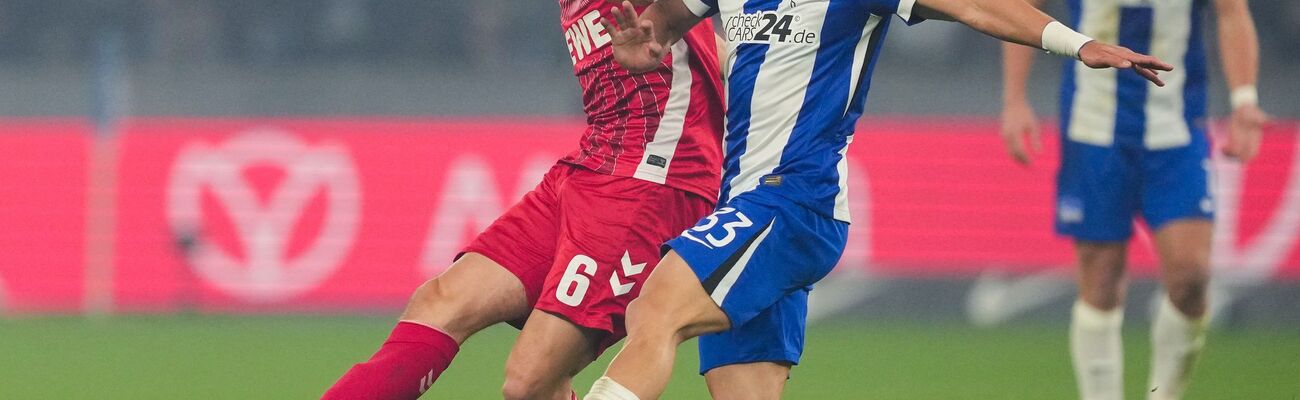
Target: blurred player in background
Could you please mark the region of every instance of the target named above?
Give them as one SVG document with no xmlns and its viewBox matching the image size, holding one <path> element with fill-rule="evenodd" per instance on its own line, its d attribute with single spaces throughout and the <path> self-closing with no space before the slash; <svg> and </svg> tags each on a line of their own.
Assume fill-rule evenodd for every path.
<svg viewBox="0 0 1300 400">
<path fill-rule="evenodd" d="M 629 341 L 586 398 L 601 400 L 658 399 L 668 382 L 677 345 L 698 335 L 701 370 L 715 399 L 779 399 L 792 365 L 798 363 L 802 352 L 808 295 L 813 284 L 829 273 L 843 253 L 848 225 L 846 151 L 865 104 L 871 75 L 887 26 L 895 14 L 910 23 L 926 18 L 955 19 L 993 36 L 1083 59 L 1088 66 L 1134 68 L 1157 82 L 1155 69 L 1169 69 L 1157 59 L 1091 40 L 1069 29 L 1024 2 L 991 0 L 659 0 L 639 17 L 629 4 L 611 11 L 617 22 L 603 21 L 613 33 L 614 54 L 620 64 L 634 72 L 652 71 L 691 27 L 720 12 L 729 49 L 728 114 L 721 206 L 715 213 L 665 245 L 669 250 L 628 313 Z"/>
<path fill-rule="evenodd" d="M 577 150 L 565 157 L 545 175 L 542 183 L 479 235 L 444 274 L 418 287 L 388 340 L 369 361 L 355 365 L 323 396 L 328 399 L 414 399 L 428 389 L 449 364 L 468 336 L 504 321 L 523 329 L 506 363 L 505 399 L 572 399 L 571 378 L 624 335 L 624 310 L 661 256 L 659 246 L 712 211 L 720 183 L 723 104 L 715 35 L 711 24 L 702 24 L 689 32 L 648 74 L 631 74 L 613 62 L 610 34 L 597 22 L 610 5 L 601 0 L 560 0 L 563 30 L 582 90 L 588 125 Z"/>
<path fill-rule="evenodd" d="M 1206 67 L 1202 20 L 1206 0 L 1068 0 L 1075 29 L 1089 36 L 1116 41 L 1121 45 L 1173 62 L 1176 70 L 1162 77 L 1169 85 L 1160 89 L 1130 71 L 1092 70 L 1067 63 L 1061 94 L 1062 163 L 1058 177 L 1056 231 L 1074 239 L 1079 265 L 1080 298 L 1074 305 L 1070 332 L 1071 352 L 1082 399 L 1122 399 L 1121 325 L 1125 295 L 1126 244 L 1132 235 L 1135 217 L 1139 214 L 1153 233 L 1163 268 L 1163 283 L 1168 296 L 1162 299 L 1152 327 L 1153 349 L 1149 393 L 1151 399 L 1180 399 L 1203 342 L 1214 205 L 1209 141 L 1206 123 Z M 1245 0 L 1213 0 L 1218 17 L 1219 46 L 1231 94 L 1232 114 L 1225 154 L 1244 162 L 1254 157 L 1260 147 L 1260 130 L 1266 118 L 1257 106 L 1258 38 Z M 1039 128 L 1025 93 L 1034 50 L 1005 45 L 1003 138 L 1014 159 L 1028 165 L 1024 137 L 1037 149 Z"/>
</svg>

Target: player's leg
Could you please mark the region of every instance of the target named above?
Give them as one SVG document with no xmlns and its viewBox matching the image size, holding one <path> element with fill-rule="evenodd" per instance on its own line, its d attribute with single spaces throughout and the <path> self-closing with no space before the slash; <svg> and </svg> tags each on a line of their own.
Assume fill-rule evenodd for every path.
<svg viewBox="0 0 1300 400">
<path fill-rule="evenodd" d="M 573 396 L 571 378 L 597 358 L 600 340 L 608 333 L 577 326 L 565 319 L 544 311 L 534 310 L 529 317 L 524 329 L 515 343 L 506 365 L 506 379 L 503 388 L 503 399 L 545 399 L 568 400 Z"/>
<path fill-rule="evenodd" d="M 1073 307 L 1070 329 L 1070 349 L 1081 400 L 1122 399 L 1123 356 L 1121 331 L 1123 318 L 1123 307 L 1126 290 L 1125 266 L 1127 247 L 1124 242 L 1075 242 L 1079 265 L 1077 279 L 1079 290 L 1079 298 Z"/>
<path fill-rule="evenodd" d="M 610 365 L 604 376 L 595 383 L 586 398 L 590 400 L 658 399 L 670 379 L 678 344 L 703 334 L 722 331 L 729 327 L 728 317 L 705 291 L 696 275 L 681 257 L 671 250 L 660 262 L 643 287 L 641 295 L 629 305 L 627 313 L 627 343 Z"/>
<path fill-rule="evenodd" d="M 1074 238 L 1078 267 L 1077 281 L 1080 294 L 1073 307 L 1069 335 L 1071 357 L 1081 398 L 1086 400 L 1121 399 L 1123 367 L 1121 332 L 1126 285 L 1125 273 L 1127 246 L 1140 197 L 1140 152 L 1117 143 L 1112 146 L 1097 146 L 1075 142 L 1067 138 L 1062 145 L 1062 165 L 1058 175 L 1057 232 Z"/>
<path fill-rule="evenodd" d="M 713 369 L 706 373 L 705 377 L 711 396 L 715 400 L 776 400 L 780 399 L 792 366 L 787 362 L 756 362 L 751 363 L 727 365 Z"/>
<path fill-rule="evenodd" d="M 1145 187 L 1143 215 L 1154 231 L 1157 248 L 1163 267 L 1162 276 L 1166 297 L 1162 298 L 1152 323 L 1152 359 L 1148 394 L 1151 399 L 1179 399 L 1186 389 L 1192 368 L 1204 342 L 1204 323 L 1207 305 L 1207 292 L 1213 225 L 1213 203 L 1210 174 L 1209 147 L 1203 132 L 1193 132 L 1193 143 L 1185 147 L 1149 152 L 1146 157 L 1148 182 Z"/>
<path fill-rule="evenodd" d="M 1163 265 L 1162 277 L 1166 293 L 1153 320 L 1151 341 L 1153 346 L 1149 393 L 1150 399 L 1179 399 L 1185 391 L 1191 371 L 1204 343 L 1206 306 L 1211 240 L 1213 227 L 1211 221 L 1200 219 L 1191 219 L 1168 223 L 1156 232 L 1156 241 Z"/>
<path fill-rule="evenodd" d="M 377 352 L 367 361 L 355 365 L 324 394 L 324 399 L 414 399 L 426 390 L 449 365 L 463 342 L 471 335 L 495 323 L 523 318 L 530 308 L 523 286 L 517 277 L 495 262 L 477 253 L 468 253 L 455 262 L 445 273 L 424 283 L 416 290 L 398 324 Z"/>
<path fill-rule="evenodd" d="M 477 237 L 447 271 L 417 288 L 389 338 L 368 361 L 355 365 L 324 394 L 325 399 L 414 399 L 430 387 L 447 367 L 467 338 L 485 327 L 501 322 L 521 320 L 526 317 L 542 286 L 552 261 L 558 221 L 553 187 L 568 168 L 561 166 L 552 169 L 539 185 Z"/>
</svg>

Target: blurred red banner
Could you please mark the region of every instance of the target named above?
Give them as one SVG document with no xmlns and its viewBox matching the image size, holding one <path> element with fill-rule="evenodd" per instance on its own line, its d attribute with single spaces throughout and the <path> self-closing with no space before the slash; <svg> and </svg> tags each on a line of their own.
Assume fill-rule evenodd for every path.
<svg viewBox="0 0 1300 400">
<path fill-rule="evenodd" d="M 117 138 L 97 147 L 86 124 L 71 120 L 0 120 L 0 195 L 0 308 L 19 311 L 79 311 L 90 297 L 102 296 L 121 311 L 227 310 L 232 311 L 287 311 L 360 309 L 401 305 L 415 286 L 445 269 L 458 249 L 535 183 L 558 157 L 574 147 L 584 126 L 577 120 L 232 119 L 150 118 L 125 121 Z M 850 197 L 854 221 L 841 270 L 858 269 L 885 276 L 969 277 L 988 270 L 1022 273 L 1068 269 L 1072 261 L 1069 242 L 1052 234 L 1057 135 L 1046 134 L 1044 151 L 1029 168 L 1016 166 L 1004 152 L 993 120 L 952 118 L 881 118 L 864 121 L 850 152 Z M 1219 217 L 1214 252 L 1216 275 L 1256 281 L 1300 278 L 1300 136 L 1292 121 L 1269 130 L 1259 159 L 1247 166 L 1217 159 Z M 94 154 L 105 151 L 117 162 L 108 238 L 88 232 L 90 184 Z M 107 293 L 93 294 L 97 282 L 87 285 L 88 248 L 109 251 Z M 1131 249 L 1135 275 L 1151 276 L 1157 269 L 1148 234 L 1140 230 Z"/>
</svg>

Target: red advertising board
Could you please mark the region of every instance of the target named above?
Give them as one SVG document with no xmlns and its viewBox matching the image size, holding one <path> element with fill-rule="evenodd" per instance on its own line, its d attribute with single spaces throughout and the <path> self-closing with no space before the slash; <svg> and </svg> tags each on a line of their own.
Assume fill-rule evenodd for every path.
<svg viewBox="0 0 1300 400">
<path fill-rule="evenodd" d="M 462 245 L 533 185 L 560 155 L 573 148 L 583 125 L 574 120 L 239 119 L 148 118 L 126 121 L 117 142 L 110 236 L 88 233 L 92 142 L 83 124 L 65 121 L 0 121 L 0 195 L 0 308 L 25 311 L 78 310 L 88 297 L 103 296 L 119 311 L 168 311 L 182 309 L 257 311 L 332 310 L 400 305 L 418 283 L 441 272 Z M 876 275 L 963 277 L 991 269 L 1018 273 L 1067 268 L 1072 263 L 1069 243 L 1051 233 L 1057 141 L 1049 133 L 1044 152 L 1029 169 L 1015 165 L 1004 153 L 993 120 L 936 118 L 921 123 L 889 118 L 865 120 L 850 153 L 850 202 L 855 221 L 841 269 L 862 268 Z M 1222 160 L 1216 163 L 1220 215 L 1214 252 L 1218 274 L 1257 281 L 1300 278 L 1300 136 L 1291 122 L 1269 130 L 1260 159 L 1246 167 Z M 88 248 L 109 251 L 107 292 L 89 295 L 97 285 L 86 285 Z M 1133 242 L 1134 273 L 1149 276 L 1157 269 L 1148 234 L 1142 233 Z"/>
</svg>

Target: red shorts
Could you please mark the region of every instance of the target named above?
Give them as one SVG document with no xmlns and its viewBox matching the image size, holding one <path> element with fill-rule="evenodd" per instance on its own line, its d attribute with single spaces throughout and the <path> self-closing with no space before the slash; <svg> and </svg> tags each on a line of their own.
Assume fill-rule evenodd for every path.
<svg viewBox="0 0 1300 400">
<path fill-rule="evenodd" d="M 581 167 L 560 163 L 550 170 L 539 185 L 500 217 L 462 251 L 479 253 L 503 266 L 519 278 L 533 307 L 560 316 L 577 325 L 610 333 L 597 350 L 601 351 L 625 337 L 624 316 L 628 303 L 639 294 L 640 287 L 660 258 L 661 245 L 692 226 L 714 209 L 713 201 L 689 192 L 638 179 L 600 174 Z M 511 324 L 521 328 L 522 320 Z"/>
</svg>

